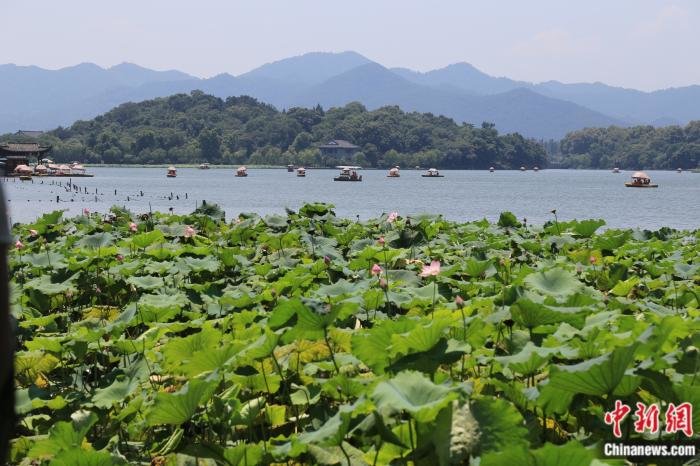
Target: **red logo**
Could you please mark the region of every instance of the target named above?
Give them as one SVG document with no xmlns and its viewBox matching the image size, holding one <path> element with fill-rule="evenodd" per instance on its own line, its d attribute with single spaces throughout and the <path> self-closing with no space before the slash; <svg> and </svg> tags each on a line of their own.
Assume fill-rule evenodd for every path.
<svg viewBox="0 0 700 466">
<path fill-rule="evenodd" d="M 688 437 L 692 437 L 693 433 L 692 420 L 692 405 L 687 402 L 679 404 L 669 403 L 664 416 L 666 433 L 674 433 L 681 432 Z M 634 413 L 635 420 L 633 425 L 635 433 L 657 433 L 659 430 L 659 422 L 660 410 L 658 404 L 652 404 L 648 406 L 638 401 L 636 404 L 637 409 Z M 632 411 L 631 407 L 623 403 L 619 400 L 616 400 L 614 409 L 610 411 L 605 412 L 604 420 L 606 424 L 613 426 L 613 434 L 616 438 L 620 438 L 622 434 L 620 425 Z"/>
</svg>

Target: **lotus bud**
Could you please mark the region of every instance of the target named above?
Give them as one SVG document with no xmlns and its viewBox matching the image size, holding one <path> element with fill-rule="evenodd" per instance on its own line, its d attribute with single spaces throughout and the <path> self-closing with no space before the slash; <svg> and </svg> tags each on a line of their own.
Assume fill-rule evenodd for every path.
<svg viewBox="0 0 700 466">
<path fill-rule="evenodd" d="M 185 229 L 184 232 L 184 237 L 187 238 L 191 238 L 195 236 L 196 232 L 194 228 L 188 225 Z"/>
<path fill-rule="evenodd" d="M 384 246 L 385 244 L 385 239 L 382 235 L 378 240 L 378 244 L 381 246 Z"/>
<path fill-rule="evenodd" d="M 18 239 L 15 243 L 15 248 L 18 250 L 20 250 L 24 248 L 24 244 L 19 240 Z"/>
<path fill-rule="evenodd" d="M 88 208 L 84 208 L 83 211 L 83 215 L 88 216 L 90 215 L 90 210 Z"/>
<path fill-rule="evenodd" d="M 331 262 L 331 261 L 330 257 L 326 255 L 325 257 L 324 255 L 324 261 L 325 265 L 329 265 Z"/>
<path fill-rule="evenodd" d="M 124 260 L 124 256 L 121 254 L 117 254 L 115 257 L 117 261 L 122 262 Z"/>
<path fill-rule="evenodd" d="M 30 229 L 29 232 L 31 237 L 33 238 L 37 236 L 38 234 L 37 230 L 33 229 Z"/>
<path fill-rule="evenodd" d="M 577 263 L 576 266 L 576 273 L 580 275 L 583 271 L 583 266 L 579 263 Z"/>
<path fill-rule="evenodd" d="M 455 299 L 455 303 L 459 309 L 462 309 L 464 306 L 464 299 L 459 295 L 457 295 Z"/>
<path fill-rule="evenodd" d="M 594 256 L 590 256 L 589 258 L 589 262 L 593 265 L 595 265 L 597 261 L 597 258 Z"/>
<path fill-rule="evenodd" d="M 65 296 L 67 299 L 71 299 L 73 296 L 73 291 L 69 289 L 65 292 Z"/>
<path fill-rule="evenodd" d="M 552 213 L 554 215 L 556 215 L 556 211 L 557 213 L 556 209 L 553 209 L 549 212 Z"/>
<path fill-rule="evenodd" d="M 136 232 L 138 231 L 138 227 L 136 223 L 132 222 L 129 225 L 129 230 L 132 232 Z"/>
<path fill-rule="evenodd" d="M 388 284 L 386 280 L 387 279 L 381 278 L 379 281 L 379 287 L 384 290 L 385 290 L 388 288 Z"/>
<path fill-rule="evenodd" d="M 378 275 L 382 273 L 382 269 L 378 264 L 374 264 L 371 269 L 371 274 L 374 275 Z"/>
</svg>

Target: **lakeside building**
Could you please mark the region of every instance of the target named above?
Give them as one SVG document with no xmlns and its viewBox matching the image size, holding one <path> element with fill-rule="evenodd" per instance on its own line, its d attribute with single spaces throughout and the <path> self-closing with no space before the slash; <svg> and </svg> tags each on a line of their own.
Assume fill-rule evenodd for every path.
<svg viewBox="0 0 700 466">
<path fill-rule="evenodd" d="M 6 176 L 13 173 L 18 165 L 29 165 L 29 161 L 30 157 L 34 157 L 39 160 L 45 157 L 51 151 L 51 146 L 43 146 L 37 143 L 2 143 L 0 146 L 0 162 L 3 168 L 3 175 Z"/>
<path fill-rule="evenodd" d="M 360 150 L 360 147 L 353 144 L 346 140 L 335 139 L 329 141 L 326 143 L 318 146 L 322 156 L 337 157 L 350 157 Z"/>
</svg>

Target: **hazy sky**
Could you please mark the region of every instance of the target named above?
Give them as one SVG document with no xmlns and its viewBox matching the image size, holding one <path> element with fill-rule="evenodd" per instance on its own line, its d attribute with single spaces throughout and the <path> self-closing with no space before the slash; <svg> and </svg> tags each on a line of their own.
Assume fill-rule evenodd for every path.
<svg viewBox="0 0 700 466">
<path fill-rule="evenodd" d="M 431 0 L 189 0 L 0 0 L 0 63 L 33 64 L 50 69 L 85 62 L 108 66 L 126 61 L 157 69 L 179 69 L 204 78 L 223 72 L 239 74 L 267 62 L 312 51 L 356 51 L 386 66 L 402 66 L 423 71 L 466 60 L 489 74 L 530 81 L 557 80 L 568 82 L 595 81 L 647 90 L 700 83 L 700 0 Z"/>
</svg>

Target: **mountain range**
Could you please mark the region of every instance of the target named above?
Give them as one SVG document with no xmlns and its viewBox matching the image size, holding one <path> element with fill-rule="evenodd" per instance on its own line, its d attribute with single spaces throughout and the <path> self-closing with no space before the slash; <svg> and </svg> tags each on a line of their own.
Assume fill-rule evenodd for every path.
<svg viewBox="0 0 700 466">
<path fill-rule="evenodd" d="M 297 106 L 311 107 L 319 104 L 325 108 L 357 101 L 372 109 L 388 105 L 397 105 L 408 111 L 428 112 L 453 118 L 457 121 L 478 125 L 485 121 L 494 123 L 500 132 L 518 132 L 526 136 L 541 139 L 558 139 L 571 131 L 587 127 L 684 124 L 700 117 L 700 86 L 696 85 L 648 92 L 611 86 L 601 83 L 585 83 L 567 84 L 555 81 L 533 83 L 488 75 L 467 63 L 456 63 L 443 68 L 423 73 L 404 68 L 387 68 L 354 52 L 330 53 L 315 52 L 270 63 L 238 76 L 224 73 L 207 79 L 198 78 L 177 70 L 157 71 L 126 63 L 107 68 L 88 63 L 50 71 L 34 66 L 0 65 L 0 134 L 22 130 L 41 130 L 70 125 L 78 119 L 89 119 L 125 102 L 135 102 L 198 89 L 219 97 L 249 95 L 281 109 Z"/>
</svg>

